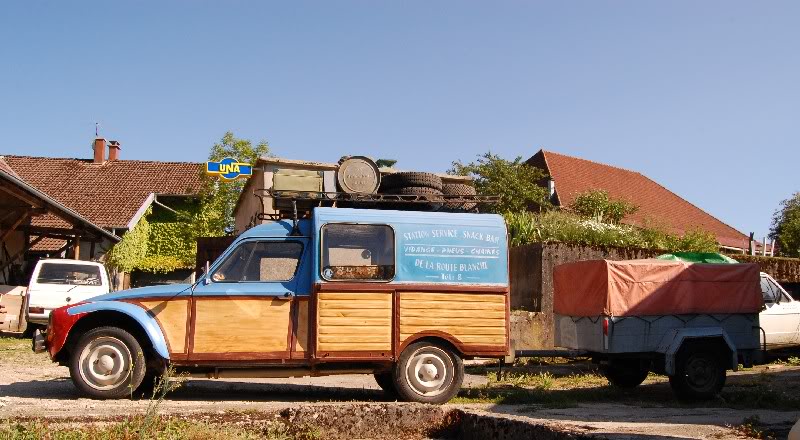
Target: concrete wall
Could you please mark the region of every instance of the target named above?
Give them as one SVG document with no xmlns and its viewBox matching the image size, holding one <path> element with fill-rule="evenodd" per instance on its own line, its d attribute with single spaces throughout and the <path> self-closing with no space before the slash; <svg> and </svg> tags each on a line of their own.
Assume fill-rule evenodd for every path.
<svg viewBox="0 0 800 440">
<path fill-rule="evenodd" d="M 253 226 L 263 222 L 258 220 L 257 215 L 263 211 L 263 206 L 261 200 L 253 194 L 253 190 L 258 189 L 266 188 L 265 175 L 262 169 L 256 168 L 253 173 L 243 191 L 243 193 L 234 213 L 235 219 L 235 226 L 237 233 L 243 232 Z M 269 183 L 271 184 L 271 172 Z"/>
</svg>

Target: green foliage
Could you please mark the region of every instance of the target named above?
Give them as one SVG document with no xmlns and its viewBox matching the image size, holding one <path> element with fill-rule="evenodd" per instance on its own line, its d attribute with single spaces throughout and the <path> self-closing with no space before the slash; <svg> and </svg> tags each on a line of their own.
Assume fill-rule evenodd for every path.
<svg viewBox="0 0 800 440">
<path fill-rule="evenodd" d="M 239 197 L 246 185 L 247 179 L 226 180 L 203 173 L 204 185 L 204 203 L 210 208 L 218 212 L 206 219 L 211 230 L 218 233 L 212 234 L 212 237 L 234 232 L 235 226 L 233 213 Z M 269 146 L 267 141 L 263 140 L 255 145 L 249 140 L 236 138 L 232 132 L 226 132 L 220 141 L 212 146 L 208 157 L 209 161 L 218 161 L 230 157 L 242 162 L 251 164 L 255 166 L 258 158 L 269 154 Z"/>
<path fill-rule="evenodd" d="M 115 245 L 107 255 L 107 264 L 123 272 L 129 272 L 136 268 L 141 260 L 147 256 L 148 248 L 148 239 L 150 235 L 150 225 L 147 219 L 148 215 L 153 211 L 150 207 L 147 212 L 139 221 L 136 226 L 124 234 L 121 241 Z"/>
<path fill-rule="evenodd" d="M 379 168 L 382 167 L 386 167 L 390 168 L 394 166 L 397 162 L 397 160 L 391 159 L 377 159 L 375 163 Z"/>
<path fill-rule="evenodd" d="M 580 216 L 593 219 L 599 222 L 606 223 L 617 224 L 627 215 L 635 213 L 639 207 L 625 200 L 612 200 L 606 190 L 596 190 L 583 193 L 577 196 L 569 208 Z"/>
<path fill-rule="evenodd" d="M 222 235 L 222 231 L 217 229 L 219 211 L 207 208 L 203 201 L 185 201 L 183 202 L 169 202 L 168 206 L 178 213 L 173 212 L 158 206 L 151 207 L 132 230 L 124 234 L 121 242 L 112 249 L 108 256 L 108 264 L 120 271 L 127 272 L 135 270 L 153 273 L 166 273 L 181 269 L 193 268 L 195 264 L 196 242 L 198 237 Z"/>
<path fill-rule="evenodd" d="M 672 251 L 716 252 L 718 248 L 714 235 L 700 230 L 688 232 L 682 236 L 671 234 L 659 228 L 653 227 L 638 228 L 626 225 L 602 223 L 592 219 L 585 219 L 575 214 L 562 211 L 550 211 L 541 213 L 522 212 L 505 214 L 512 246 L 541 242 L 558 242 L 597 246 L 608 246 L 656 249 Z"/>
<path fill-rule="evenodd" d="M 790 257 L 800 257 L 800 192 L 796 192 L 792 197 L 781 202 L 779 209 L 774 213 L 770 232 L 770 238 L 777 241 L 780 255 Z"/>
<path fill-rule="evenodd" d="M 549 200 L 549 190 L 538 184 L 548 176 L 538 168 L 523 163 L 521 157 L 517 157 L 514 161 L 509 161 L 489 152 L 482 155 L 475 161 L 465 165 L 459 161 L 453 162 L 452 167 L 447 173 L 451 174 L 469 176 L 473 177 L 476 190 L 479 195 L 492 195 L 500 197 L 500 202 L 490 209 L 496 212 L 503 213 L 520 212 L 532 209 L 542 210 L 551 208 Z"/>
</svg>

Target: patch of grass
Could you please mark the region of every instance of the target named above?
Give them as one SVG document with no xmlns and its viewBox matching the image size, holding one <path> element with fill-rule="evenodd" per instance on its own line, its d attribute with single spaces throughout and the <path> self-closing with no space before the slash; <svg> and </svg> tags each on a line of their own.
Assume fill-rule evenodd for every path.
<svg viewBox="0 0 800 440">
<path fill-rule="evenodd" d="M 70 426 L 45 420 L 37 420 L 22 422 L 5 421 L 0 423 L 0 438 L 11 440 L 32 440 L 36 439 L 59 440 L 89 440 L 176 439 L 200 440 L 202 439 L 217 440 L 231 439 L 236 440 L 309 440 L 319 438 L 318 432 L 312 429 L 298 430 L 291 427 L 280 420 L 266 421 L 250 426 L 241 426 L 230 424 L 158 416 L 146 422 L 143 416 L 137 416 L 110 423 L 86 424 L 79 426 Z"/>
<path fill-rule="evenodd" d="M 19 351 L 30 351 L 31 349 L 30 340 L 26 338 L 19 338 L 4 336 L 0 336 L 0 352 Z"/>
<path fill-rule="evenodd" d="M 487 375 L 490 384 L 506 384 L 519 387 L 530 387 L 545 390 L 553 388 L 555 382 L 555 378 L 550 372 L 528 373 L 509 372 L 503 375 L 498 382 L 497 375 L 490 372 Z"/>
</svg>

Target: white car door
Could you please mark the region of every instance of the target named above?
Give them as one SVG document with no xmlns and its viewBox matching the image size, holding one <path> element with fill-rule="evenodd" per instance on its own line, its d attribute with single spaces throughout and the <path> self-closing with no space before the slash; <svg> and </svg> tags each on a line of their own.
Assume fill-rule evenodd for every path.
<svg viewBox="0 0 800 440">
<path fill-rule="evenodd" d="M 761 287 L 766 309 L 760 313 L 760 324 L 765 333 L 767 349 L 800 344 L 800 301 L 794 301 L 769 275 L 761 274 Z"/>
</svg>

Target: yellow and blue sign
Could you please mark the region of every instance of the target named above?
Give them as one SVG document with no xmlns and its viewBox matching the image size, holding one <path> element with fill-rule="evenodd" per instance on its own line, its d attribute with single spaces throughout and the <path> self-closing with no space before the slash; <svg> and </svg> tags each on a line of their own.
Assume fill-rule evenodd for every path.
<svg viewBox="0 0 800 440">
<path fill-rule="evenodd" d="M 218 175 L 227 180 L 233 180 L 242 177 L 247 177 L 252 175 L 252 165 L 239 162 L 232 158 L 228 157 L 218 162 L 212 161 L 207 161 L 206 173 L 211 174 Z"/>
</svg>

